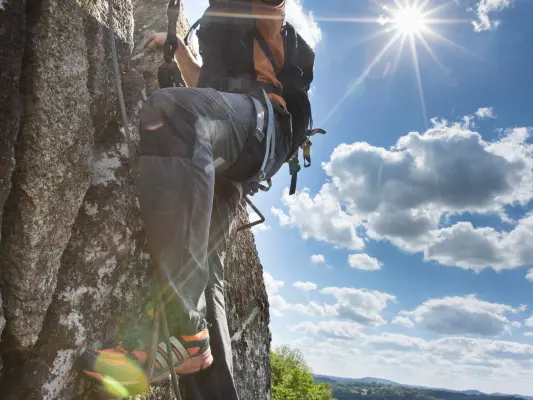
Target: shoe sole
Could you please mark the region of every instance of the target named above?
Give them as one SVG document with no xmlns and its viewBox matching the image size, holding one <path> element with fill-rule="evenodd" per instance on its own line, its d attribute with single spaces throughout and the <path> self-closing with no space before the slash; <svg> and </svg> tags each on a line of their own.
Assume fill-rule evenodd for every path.
<svg viewBox="0 0 533 400">
<path fill-rule="evenodd" d="M 195 373 L 207 368 L 212 365 L 213 361 L 213 357 L 211 353 L 211 349 L 209 347 L 202 355 L 189 358 L 176 368 L 175 369 L 177 375 L 185 375 Z M 165 371 L 162 371 L 156 375 L 153 376 L 151 380 L 152 383 L 158 382 L 167 379 L 170 373 L 170 369 L 166 369 Z"/>
</svg>

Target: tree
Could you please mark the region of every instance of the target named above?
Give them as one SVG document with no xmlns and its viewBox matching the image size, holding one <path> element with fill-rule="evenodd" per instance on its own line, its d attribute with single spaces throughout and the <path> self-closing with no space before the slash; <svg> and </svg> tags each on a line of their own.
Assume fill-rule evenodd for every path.
<svg viewBox="0 0 533 400">
<path fill-rule="evenodd" d="M 307 364 L 304 359 L 302 353 L 298 350 L 291 349 L 287 346 L 281 346 L 270 352 L 272 375 L 272 400 L 332 400 L 333 398 L 331 390 L 327 384 L 323 383 L 315 384 L 314 379 Z"/>
</svg>

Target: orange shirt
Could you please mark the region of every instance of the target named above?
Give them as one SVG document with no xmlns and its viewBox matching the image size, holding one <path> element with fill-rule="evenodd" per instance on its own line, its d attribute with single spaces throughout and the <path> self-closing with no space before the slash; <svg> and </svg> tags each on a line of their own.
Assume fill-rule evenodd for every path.
<svg viewBox="0 0 533 400">
<path fill-rule="evenodd" d="M 284 61 L 284 45 L 281 30 L 285 17 L 285 0 L 281 0 L 278 5 L 268 5 L 260 0 L 252 0 L 252 14 L 259 17 L 256 23 L 259 31 L 273 54 L 277 67 L 282 68 Z M 283 87 L 277 78 L 273 66 L 256 39 L 254 45 L 254 63 L 258 81 L 274 84 L 278 89 Z M 282 97 L 270 92 L 269 97 L 274 101 L 286 108 L 286 102 Z"/>
</svg>

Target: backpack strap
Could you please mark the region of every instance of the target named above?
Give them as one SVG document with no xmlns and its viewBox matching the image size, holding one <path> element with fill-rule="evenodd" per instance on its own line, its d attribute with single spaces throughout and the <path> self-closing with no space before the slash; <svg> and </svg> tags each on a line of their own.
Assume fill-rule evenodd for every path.
<svg viewBox="0 0 533 400">
<path fill-rule="evenodd" d="M 184 43 L 187 47 L 189 45 L 191 34 L 192 36 L 192 32 L 196 30 L 200 24 L 202 19 L 203 18 L 201 18 L 196 21 L 193 24 L 189 29 L 184 39 Z"/>
<path fill-rule="evenodd" d="M 270 62 L 273 68 L 276 75 L 278 75 L 280 71 L 280 69 L 277 65 L 275 59 L 275 58 L 268 44 L 261 33 L 256 25 L 254 28 L 254 36 L 256 41 L 257 41 L 263 52 Z"/>
<path fill-rule="evenodd" d="M 296 52 L 295 51 L 297 44 L 297 38 L 295 29 L 290 23 L 286 22 L 283 28 L 284 33 L 285 33 L 284 37 L 285 53 L 285 63 L 292 65 L 296 64 L 294 57 Z"/>
</svg>

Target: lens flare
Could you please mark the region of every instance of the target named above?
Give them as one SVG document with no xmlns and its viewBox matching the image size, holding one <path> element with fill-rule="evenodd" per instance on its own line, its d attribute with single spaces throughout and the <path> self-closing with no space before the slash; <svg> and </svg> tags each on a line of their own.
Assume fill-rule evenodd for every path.
<svg viewBox="0 0 533 400">
<path fill-rule="evenodd" d="M 369 37 L 365 41 L 373 40 L 383 35 L 391 35 L 391 37 L 376 54 L 375 58 L 366 66 L 360 76 L 355 79 L 355 83 L 349 86 L 343 96 L 334 104 L 321 123 L 325 124 L 340 108 L 342 104 L 358 87 L 364 83 L 371 72 L 382 60 L 387 52 L 394 48 L 398 51 L 392 66 L 387 66 L 386 72 L 391 70 L 393 76 L 396 69 L 406 41 L 410 50 L 413 66 L 413 70 L 416 76 L 416 83 L 419 94 L 422 118 L 427 127 L 426 107 L 419 59 L 417 47 L 419 46 L 428 53 L 440 69 L 445 73 L 445 68 L 434 52 L 427 38 L 435 38 L 448 45 L 461 50 L 473 56 L 477 56 L 434 30 L 436 25 L 443 24 L 471 23 L 468 19 L 451 19 L 434 17 L 443 9 L 453 4 L 455 0 L 440 4 L 434 7 L 427 7 L 432 0 L 393 0 L 393 4 L 381 6 L 382 14 L 373 18 L 365 17 L 357 17 L 327 18 L 315 17 L 319 21 L 338 22 L 371 23 L 379 25 L 383 28 Z"/>
</svg>

